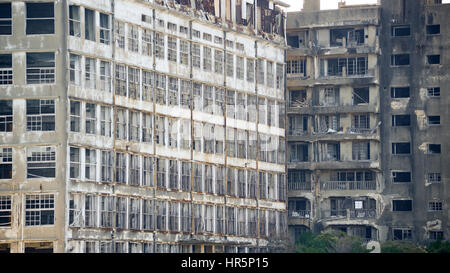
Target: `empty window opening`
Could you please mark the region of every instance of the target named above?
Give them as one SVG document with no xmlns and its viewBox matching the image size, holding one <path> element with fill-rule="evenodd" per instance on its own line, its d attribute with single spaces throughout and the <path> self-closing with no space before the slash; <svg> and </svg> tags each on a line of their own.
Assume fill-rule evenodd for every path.
<svg viewBox="0 0 450 273">
<path fill-rule="evenodd" d="M 12 132 L 13 130 L 13 101 L 11 100 L 0 100 L 0 132 Z"/>
<path fill-rule="evenodd" d="M 428 144 L 428 153 L 431 154 L 440 154 L 441 152 L 441 144 Z"/>
<path fill-rule="evenodd" d="M 297 35 L 287 35 L 287 45 L 288 45 L 294 48 L 299 48 L 300 43 L 299 38 L 299 36 Z"/>
<path fill-rule="evenodd" d="M 429 35 L 435 35 L 440 34 L 440 25 L 427 25 L 426 28 L 426 33 Z"/>
<path fill-rule="evenodd" d="M 404 25 L 402 26 L 392 26 L 392 36 L 396 37 L 405 36 L 410 36 L 410 25 Z"/>
<path fill-rule="evenodd" d="M 26 195 L 25 212 L 25 226 L 31 226 L 54 225 L 54 217 L 55 199 L 53 194 L 44 194 L 40 195 Z"/>
<path fill-rule="evenodd" d="M 12 54 L 0 54 L 0 85 L 9 85 L 13 84 L 13 69 L 12 58 Z M 1 19 L 0 21 L 0 28 L 1 26 Z"/>
<path fill-rule="evenodd" d="M 289 120 L 289 127 L 288 134 L 291 135 L 300 135 L 305 133 L 308 132 L 308 116 L 306 115 L 294 115 L 292 116 L 288 116 Z"/>
<path fill-rule="evenodd" d="M 298 144 L 290 144 L 290 162 L 306 162 L 309 160 L 308 157 L 308 144 L 296 143 Z"/>
<path fill-rule="evenodd" d="M 362 88 L 354 88 L 353 93 L 353 105 L 364 104 L 368 104 L 369 102 L 369 87 L 366 87 Z"/>
<path fill-rule="evenodd" d="M 404 143 L 392 143 L 392 154 L 399 154 L 397 155 L 406 154 L 410 154 L 410 143 L 408 142 Z"/>
<path fill-rule="evenodd" d="M 392 174 L 392 182 L 396 183 L 397 182 L 411 182 L 411 172 L 405 172 L 397 171 L 393 171 Z"/>
<path fill-rule="evenodd" d="M 88 40 L 94 41 L 96 40 L 95 25 L 95 12 L 96 11 L 85 8 L 85 39 Z"/>
<path fill-rule="evenodd" d="M 405 66 L 410 64 L 410 55 L 408 54 L 393 54 L 395 55 L 391 55 L 391 66 Z"/>
<path fill-rule="evenodd" d="M 27 100 L 27 106 L 26 110 L 27 118 L 27 131 L 55 131 L 55 104 L 54 100 Z"/>
<path fill-rule="evenodd" d="M 330 32 L 330 46 L 344 46 L 342 47 L 353 46 L 363 44 L 364 44 L 364 29 L 363 29 L 344 28 L 346 29 L 331 29 Z"/>
<path fill-rule="evenodd" d="M 444 235 L 443 231 L 429 231 L 429 239 L 432 240 L 442 240 L 444 239 Z"/>
<path fill-rule="evenodd" d="M 393 211 L 412 211 L 412 200 L 393 200 Z"/>
<path fill-rule="evenodd" d="M 26 35 L 35 34 L 55 34 L 54 19 L 54 2 L 48 3 L 26 3 Z"/>
<path fill-rule="evenodd" d="M 440 64 L 440 55 L 427 55 L 427 64 Z"/>
<path fill-rule="evenodd" d="M 434 87 L 430 88 L 427 88 L 427 93 L 429 97 L 440 97 L 440 87 Z"/>
<path fill-rule="evenodd" d="M 428 125 L 440 125 L 441 123 L 441 121 L 440 116 L 428 116 Z"/>
<path fill-rule="evenodd" d="M 306 90 L 294 90 L 289 92 L 289 97 L 290 107 L 304 107 L 308 106 L 307 101 L 307 95 Z"/>
<path fill-rule="evenodd" d="M 410 87 L 392 87 L 391 90 L 391 98 L 409 98 L 410 96 Z"/>
<path fill-rule="evenodd" d="M 55 52 L 44 52 L 42 53 L 26 53 L 26 78 L 27 84 L 53 83 L 55 82 Z"/>
<path fill-rule="evenodd" d="M 0 35 L 11 35 L 12 33 L 12 14 L 11 3 L 1 3 L 0 6 Z"/>
<path fill-rule="evenodd" d="M 51 242 L 45 242 L 41 243 L 25 243 L 25 253 L 53 253 L 53 243 Z"/>
<path fill-rule="evenodd" d="M 410 115 L 393 115 L 392 118 L 392 126 L 410 126 Z"/>
</svg>

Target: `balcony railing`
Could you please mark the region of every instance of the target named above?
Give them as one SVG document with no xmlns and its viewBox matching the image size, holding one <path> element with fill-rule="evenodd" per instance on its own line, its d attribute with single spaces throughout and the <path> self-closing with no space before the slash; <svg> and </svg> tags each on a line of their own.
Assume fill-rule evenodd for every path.
<svg viewBox="0 0 450 273">
<path fill-rule="evenodd" d="M 322 218 L 326 219 L 329 218 L 345 218 L 347 215 L 347 210 L 345 209 L 338 209 L 336 210 L 322 210 Z"/>
<path fill-rule="evenodd" d="M 376 218 L 376 209 L 351 209 L 350 212 L 350 219 L 365 219 Z"/>
<path fill-rule="evenodd" d="M 375 133 L 377 129 L 375 128 L 349 128 L 345 131 L 348 133 L 359 134 L 371 134 Z"/>
<path fill-rule="evenodd" d="M 288 184 L 288 190 L 306 191 L 310 191 L 311 189 L 311 183 L 309 180 L 308 182 L 296 181 L 295 182 L 289 181 Z"/>
<path fill-rule="evenodd" d="M 376 190 L 376 181 L 374 180 L 371 180 L 367 181 L 322 181 L 321 185 L 321 189 L 324 190 Z"/>
<path fill-rule="evenodd" d="M 311 211 L 307 210 L 290 210 L 289 209 L 288 214 L 290 218 L 295 218 L 310 219 L 311 215 Z"/>
</svg>

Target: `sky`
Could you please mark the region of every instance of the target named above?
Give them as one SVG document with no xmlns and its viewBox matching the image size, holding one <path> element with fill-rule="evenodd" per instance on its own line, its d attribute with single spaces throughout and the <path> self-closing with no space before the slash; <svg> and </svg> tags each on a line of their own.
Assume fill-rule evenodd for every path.
<svg viewBox="0 0 450 273">
<path fill-rule="evenodd" d="M 299 11 L 302 9 L 303 5 L 303 0 L 281 0 L 284 2 L 290 5 L 291 7 L 285 10 L 288 11 Z M 337 9 L 338 7 L 338 2 L 340 2 L 340 0 L 321 0 L 321 9 Z M 347 5 L 366 4 L 376 4 L 378 0 L 345 0 L 345 1 Z M 450 3 L 450 0 L 444 0 L 441 2 L 446 3 Z"/>
</svg>

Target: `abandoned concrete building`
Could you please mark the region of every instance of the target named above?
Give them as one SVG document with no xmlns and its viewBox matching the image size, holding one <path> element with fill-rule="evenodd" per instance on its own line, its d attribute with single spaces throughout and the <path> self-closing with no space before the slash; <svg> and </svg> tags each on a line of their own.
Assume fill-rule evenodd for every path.
<svg viewBox="0 0 450 273">
<path fill-rule="evenodd" d="M 450 4 L 442 4 L 440 0 L 427 1 L 383 0 L 373 5 L 346 6 L 342 0 L 336 10 L 320 10 L 320 0 L 305 0 L 303 10 L 299 12 L 288 12 L 286 28 L 288 49 L 286 58 L 287 88 L 287 109 L 288 221 L 290 235 L 294 240 L 304 231 L 340 230 L 368 241 L 400 240 L 422 242 L 449 237 L 449 216 L 450 188 L 448 182 L 450 171 L 447 164 L 450 158 L 444 151 L 449 150 L 449 95 L 439 90 L 450 85 L 449 68 L 450 58 L 449 29 L 440 27 L 449 25 Z"/>
<path fill-rule="evenodd" d="M 287 234 L 287 204 L 285 130 L 285 14 L 279 7 L 288 5 L 279 0 L 58 0 L 8 1 L 0 0 L 0 252 L 99 252 L 103 253 L 198 252 L 266 252 Z"/>
</svg>

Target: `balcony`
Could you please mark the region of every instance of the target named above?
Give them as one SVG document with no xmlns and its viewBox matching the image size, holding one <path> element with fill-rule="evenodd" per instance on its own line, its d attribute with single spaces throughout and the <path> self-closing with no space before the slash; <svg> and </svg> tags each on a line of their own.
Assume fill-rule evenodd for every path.
<svg viewBox="0 0 450 273">
<path fill-rule="evenodd" d="M 350 219 L 372 219 L 376 218 L 376 210 L 374 209 L 351 209 L 350 211 L 349 209 L 350 215 Z"/>
<path fill-rule="evenodd" d="M 325 219 L 331 219 L 336 218 L 340 219 L 347 218 L 347 210 L 345 209 L 339 209 L 335 210 L 322 210 L 322 218 Z"/>
<path fill-rule="evenodd" d="M 340 190 L 376 190 L 376 183 L 375 179 L 370 181 L 322 181 L 321 184 L 321 190 L 327 191 Z"/>
<path fill-rule="evenodd" d="M 311 183 L 310 181 L 306 182 L 304 181 L 289 181 L 288 184 L 288 190 L 291 191 L 310 191 L 311 189 Z"/>
<path fill-rule="evenodd" d="M 311 211 L 307 210 L 289 210 L 288 213 L 289 218 L 295 218 L 306 219 L 310 219 L 311 215 Z"/>
</svg>

